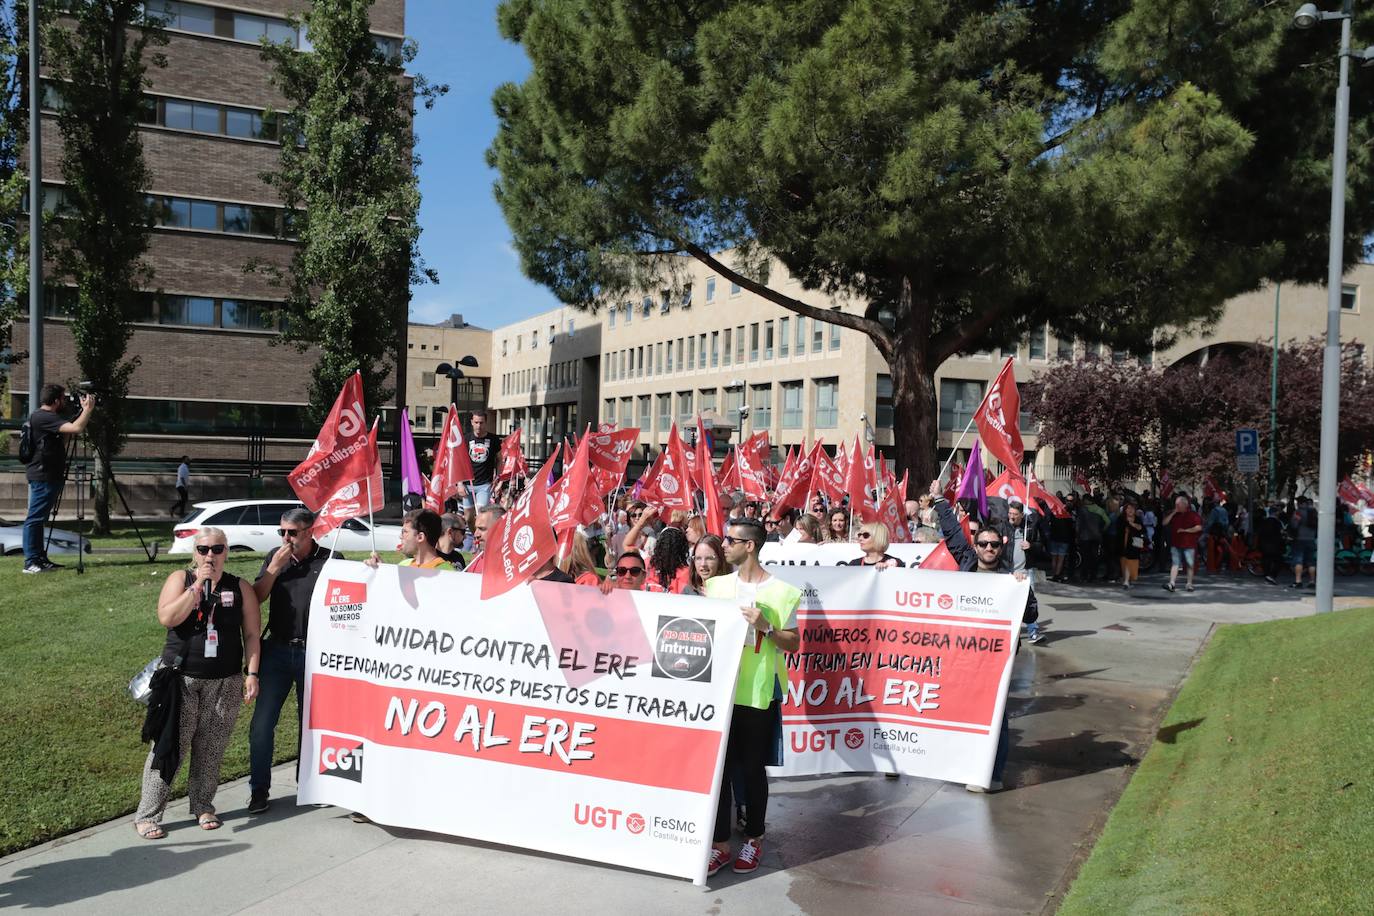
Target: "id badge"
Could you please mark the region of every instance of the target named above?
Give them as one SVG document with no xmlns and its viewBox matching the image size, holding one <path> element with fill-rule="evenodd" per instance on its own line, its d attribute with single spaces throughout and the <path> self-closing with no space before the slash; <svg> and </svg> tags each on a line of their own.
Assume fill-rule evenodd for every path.
<svg viewBox="0 0 1374 916">
<path fill-rule="evenodd" d="M 212 627 L 206 629 L 204 649 L 204 657 L 209 658 L 216 658 L 218 649 L 218 634 L 216 629 Z"/>
</svg>

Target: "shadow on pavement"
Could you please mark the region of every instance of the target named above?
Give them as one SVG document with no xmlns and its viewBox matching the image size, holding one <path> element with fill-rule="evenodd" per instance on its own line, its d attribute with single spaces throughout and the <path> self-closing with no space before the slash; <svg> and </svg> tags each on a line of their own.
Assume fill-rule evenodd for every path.
<svg viewBox="0 0 1374 916">
<path fill-rule="evenodd" d="M 1010 730 L 1012 738 L 1008 767 L 1008 772 L 1031 777 L 1011 780 L 1017 784 L 1035 784 L 1049 782 L 1136 764 L 1139 760 L 1126 752 L 1127 742 L 1114 740 L 1099 740 L 1100 734 L 1095 730 L 1085 730 L 1069 736 L 1038 741 L 1031 744 L 1021 744 L 1022 731 L 1013 726 Z"/>
<path fill-rule="evenodd" d="M 212 860 L 246 850 L 250 845 L 217 838 L 178 842 L 170 838 L 173 834 L 169 829 L 169 840 L 139 841 L 142 845 L 120 848 L 107 855 L 62 860 L 16 870 L 14 879 L 0 885 L 0 907 L 21 907 L 44 908 L 92 900 L 106 893 L 150 885 L 191 871 Z M 189 883 L 182 889 L 189 908 L 193 908 L 198 889 Z M 178 831 L 195 829 L 190 821 L 185 827 L 170 825 Z M 165 898 L 160 892 L 158 896 L 165 904 Z"/>
<path fill-rule="evenodd" d="M 1042 639 L 1037 645 L 1041 648 L 1047 647 L 1069 639 L 1095 635 L 1098 630 L 1066 630 L 1052 629 L 1047 626 L 1042 632 Z"/>
</svg>

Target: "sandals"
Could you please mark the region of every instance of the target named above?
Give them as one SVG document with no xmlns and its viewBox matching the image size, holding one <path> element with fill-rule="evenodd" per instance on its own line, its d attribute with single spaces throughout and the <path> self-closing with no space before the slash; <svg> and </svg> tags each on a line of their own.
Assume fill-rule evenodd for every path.
<svg viewBox="0 0 1374 916">
<path fill-rule="evenodd" d="M 154 840 L 163 838 L 166 834 L 164 829 L 157 823 L 150 821 L 141 821 L 134 824 L 138 836 L 147 840 Z"/>
<path fill-rule="evenodd" d="M 198 823 L 202 830 L 214 830 L 219 828 L 223 825 L 221 820 L 214 812 L 207 812 L 201 814 L 198 818 Z"/>
</svg>

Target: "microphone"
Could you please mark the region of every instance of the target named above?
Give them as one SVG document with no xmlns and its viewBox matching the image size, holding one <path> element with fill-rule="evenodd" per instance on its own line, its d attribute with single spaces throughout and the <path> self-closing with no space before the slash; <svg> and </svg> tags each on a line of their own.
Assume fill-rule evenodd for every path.
<svg viewBox="0 0 1374 916">
<path fill-rule="evenodd" d="M 211 600 L 213 588 L 212 582 L 208 579 L 204 581 L 203 587 L 204 599 L 206 601 Z"/>
</svg>

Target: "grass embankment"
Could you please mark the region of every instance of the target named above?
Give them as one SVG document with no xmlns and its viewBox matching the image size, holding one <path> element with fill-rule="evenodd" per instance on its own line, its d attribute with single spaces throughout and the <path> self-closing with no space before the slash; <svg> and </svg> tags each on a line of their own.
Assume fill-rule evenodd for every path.
<svg viewBox="0 0 1374 916">
<path fill-rule="evenodd" d="M 1337 913 L 1374 912 L 1374 884 L 1369 877 L 1370 849 L 1374 847 L 1374 665 L 1369 664 L 1374 638 L 1374 609 L 1359 609 L 1316 617 L 1220 628 L 1184 686 L 1059 912 L 1063 914 L 1135 913 Z"/>
<path fill-rule="evenodd" d="M 99 555 L 103 540 L 98 538 L 85 575 L 78 576 L 73 568 L 36 576 L 22 575 L 22 557 L 0 558 L 0 766 L 0 855 L 132 812 L 138 801 L 141 769 L 148 749 L 138 740 L 145 708 L 131 701 L 125 688 L 132 675 L 160 651 L 167 632 L 156 623 L 156 597 L 168 573 L 187 564 L 186 556 L 165 557 L 150 565 L 141 555 Z M 248 767 L 247 731 L 252 707 L 243 707 L 221 772 L 225 780 L 245 775 Z M 294 696 L 283 710 L 277 733 L 277 763 L 296 755 Z M 262 563 L 262 554 L 233 554 L 226 569 L 251 581 Z M 246 798 L 220 796 L 222 811 L 246 805 Z M 184 764 L 174 792 L 185 794 Z M 75 555 L 53 558 L 74 566 Z"/>
</svg>

